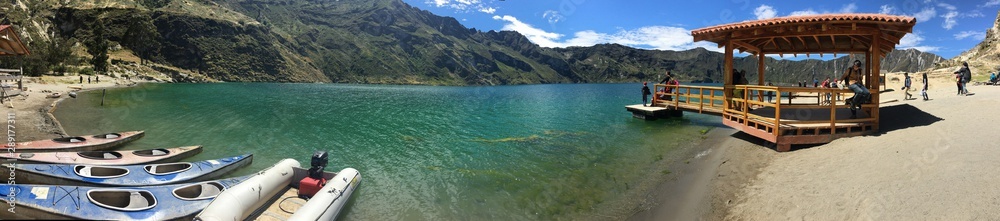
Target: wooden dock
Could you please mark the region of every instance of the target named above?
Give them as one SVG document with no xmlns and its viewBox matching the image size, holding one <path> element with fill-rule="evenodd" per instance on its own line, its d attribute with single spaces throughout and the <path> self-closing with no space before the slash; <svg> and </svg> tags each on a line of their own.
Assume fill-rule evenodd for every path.
<svg viewBox="0 0 1000 221">
<path fill-rule="evenodd" d="M 635 118 L 647 120 L 654 120 L 663 118 L 674 117 L 679 117 L 683 114 L 682 111 L 676 110 L 672 110 L 664 107 L 656 106 L 644 106 L 643 104 L 627 105 L 626 110 L 632 113 Z"/>
<path fill-rule="evenodd" d="M 877 131 L 877 119 L 875 115 L 878 104 L 864 104 L 853 116 L 849 106 L 844 103 L 846 98 L 854 95 L 851 91 L 843 89 L 760 86 L 750 85 L 733 85 L 722 87 L 671 85 L 656 84 L 652 107 L 639 104 L 626 106 L 626 110 L 633 113 L 636 118 L 652 120 L 668 117 L 679 117 L 684 112 L 689 112 L 721 116 L 723 124 L 776 144 L 779 151 L 788 151 L 791 144 L 805 144 L 826 143 L 841 137 L 868 135 Z M 795 99 L 788 99 L 790 94 Z"/>
</svg>

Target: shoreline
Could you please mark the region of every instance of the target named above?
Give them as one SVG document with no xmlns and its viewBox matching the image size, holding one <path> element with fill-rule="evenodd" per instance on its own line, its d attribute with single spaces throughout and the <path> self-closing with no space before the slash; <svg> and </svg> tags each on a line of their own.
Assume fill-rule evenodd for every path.
<svg viewBox="0 0 1000 221">
<path fill-rule="evenodd" d="M 760 173 L 762 168 L 770 162 L 773 150 L 751 142 L 749 136 L 731 128 L 723 127 L 715 127 L 705 134 L 706 139 L 694 146 L 684 161 L 675 162 L 671 165 L 679 174 L 658 184 L 647 193 L 647 197 L 651 198 L 652 204 L 637 209 L 627 220 L 698 220 L 702 219 L 715 220 L 723 220 L 727 216 L 732 202 L 736 201 L 736 197 L 745 186 Z"/>
<path fill-rule="evenodd" d="M 62 124 L 53 114 L 61 102 L 68 98 L 68 92 L 77 92 L 77 93 L 94 90 L 113 88 L 122 88 L 135 86 L 148 81 L 126 81 L 120 78 L 114 78 L 101 74 L 101 78 L 108 79 L 100 83 L 82 84 L 75 83 L 79 76 L 59 76 L 25 77 L 22 80 L 27 91 L 22 91 L 21 95 L 10 97 L 8 103 L 4 103 L 8 109 L 8 113 L 13 112 L 16 117 L 16 136 L 18 141 L 41 140 L 68 136 Z M 45 96 L 51 93 L 60 93 L 61 97 L 51 100 Z M 80 87 L 81 89 L 70 88 L 71 86 Z"/>
</svg>

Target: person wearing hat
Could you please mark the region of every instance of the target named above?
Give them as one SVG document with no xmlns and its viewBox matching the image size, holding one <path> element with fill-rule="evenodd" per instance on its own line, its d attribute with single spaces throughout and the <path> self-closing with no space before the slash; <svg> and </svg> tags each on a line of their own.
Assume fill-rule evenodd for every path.
<svg viewBox="0 0 1000 221">
<path fill-rule="evenodd" d="M 651 94 L 649 87 L 647 86 L 647 82 L 643 82 L 642 93 L 643 107 L 647 106 L 647 96 Z"/>
</svg>

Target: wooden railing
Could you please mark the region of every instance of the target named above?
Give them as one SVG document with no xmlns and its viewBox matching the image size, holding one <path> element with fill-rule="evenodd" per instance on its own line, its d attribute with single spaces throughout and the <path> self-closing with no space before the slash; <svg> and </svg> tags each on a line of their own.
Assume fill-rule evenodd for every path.
<svg viewBox="0 0 1000 221">
<path fill-rule="evenodd" d="M 654 105 L 663 105 L 669 107 L 673 107 L 677 109 L 684 107 L 689 109 L 696 110 L 700 113 L 709 112 L 714 112 L 721 113 L 725 104 L 725 99 L 722 87 L 681 85 L 674 85 L 654 84 L 654 90 L 655 92 L 652 100 Z M 667 99 L 660 99 L 662 97 Z"/>
<path fill-rule="evenodd" d="M 825 88 L 778 87 L 770 86 L 741 85 L 730 85 L 725 87 L 725 93 L 729 94 L 725 102 L 723 117 L 735 120 L 746 126 L 750 126 L 762 129 L 773 136 L 777 137 L 783 135 L 783 122 L 792 126 L 788 128 L 806 128 L 802 125 L 828 125 L 830 135 L 837 133 L 838 123 L 868 123 L 872 124 L 877 122 L 877 118 L 870 116 L 878 112 L 872 111 L 879 105 L 870 103 L 862 105 L 858 112 L 872 113 L 865 118 L 843 119 L 838 120 L 836 114 L 838 109 L 851 107 L 843 102 L 846 97 L 853 96 L 853 91 L 843 89 Z M 829 118 L 818 118 L 812 117 L 783 121 L 781 117 L 782 111 L 798 109 L 829 109 Z M 817 101 L 813 103 L 793 103 L 791 97 L 816 97 Z M 768 107 L 773 108 L 773 112 L 765 111 L 750 111 Z M 790 98 L 783 104 L 782 98 Z M 774 115 L 768 116 L 760 116 L 765 113 Z M 874 101 L 878 96 L 872 96 Z"/>
</svg>

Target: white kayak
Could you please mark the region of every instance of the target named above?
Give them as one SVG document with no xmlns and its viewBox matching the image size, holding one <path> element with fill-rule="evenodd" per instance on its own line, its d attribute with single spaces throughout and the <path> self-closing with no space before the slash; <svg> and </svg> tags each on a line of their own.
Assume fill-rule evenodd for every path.
<svg viewBox="0 0 1000 221">
<path fill-rule="evenodd" d="M 305 199 L 298 196 L 299 186 L 299 181 L 308 176 L 308 169 L 301 168 L 299 162 L 293 159 L 284 159 L 275 165 L 260 172 L 256 175 L 238 185 L 229 188 L 220 194 L 201 212 L 193 220 L 216 221 L 245 220 L 334 220 L 348 201 L 361 180 L 361 176 L 357 170 L 352 168 L 346 168 L 337 173 L 323 172 L 323 177 L 327 179 L 327 183 L 311 198 Z"/>
</svg>

